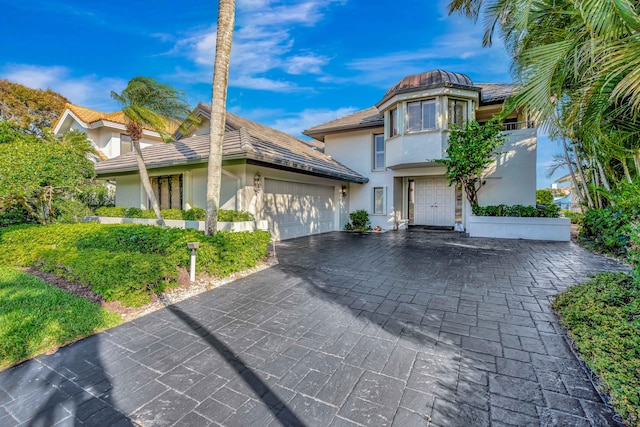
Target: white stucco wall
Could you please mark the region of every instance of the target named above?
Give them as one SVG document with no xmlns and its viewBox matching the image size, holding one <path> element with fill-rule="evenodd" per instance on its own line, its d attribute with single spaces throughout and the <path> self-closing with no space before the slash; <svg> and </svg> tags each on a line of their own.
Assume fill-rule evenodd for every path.
<svg viewBox="0 0 640 427">
<path fill-rule="evenodd" d="M 377 171 L 372 170 L 373 148 L 373 134 L 382 133 L 382 128 L 371 130 L 358 130 L 325 136 L 325 153 L 369 179 L 367 184 L 349 184 L 348 212 L 363 209 L 369 212 L 372 226 L 379 226 L 385 229 L 393 229 L 393 214 L 399 211 L 401 219 L 407 219 L 407 189 L 406 185 L 394 185 L 394 178 L 401 178 L 405 184 L 407 178 L 434 177 L 443 177 L 447 168 L 443 166 L 434 166 Z M 535 204 L 536 174 L 536 132 L 534 128 L 509 132 L 503 149 L 504 153 L 499 157 L 495 167 L 490 167 L 486 186 L 480 190 L 479 199 L 482 205 L 501 204 L 519 204 L 530 205 Z M 383 215 L 373 215 L 373 191 L 374 187 L 383 187 L 385 192 L 385 201 Z M 464 224 L 470 212 L 469 203 L 463 203 L 463 220 Z M 394 193 L 401 190 L 401 194 Z"/>
<path fill-rule="evenodd" d="M 503 152 L 497 159 L 496 164 L 487 171 L 485 186 L 481 188 L 478 194 L 478 202 L 482 206 L 505 204 L 510 205 L 535 205 L 536 201 L 536 149 L 537 141 L 535 128 L 506 132 L 508 139 L 499 150 Z"/>
<path fill-rule="evenodd" d="M 127 176 L 116 177 L 116 196 L 115 200 L 116 206 L 146 208 L 146 206 L 143 202 L 146 198 L 142 198 L 143 190 L 138 175 L 131 175 Z"/>
</svg>

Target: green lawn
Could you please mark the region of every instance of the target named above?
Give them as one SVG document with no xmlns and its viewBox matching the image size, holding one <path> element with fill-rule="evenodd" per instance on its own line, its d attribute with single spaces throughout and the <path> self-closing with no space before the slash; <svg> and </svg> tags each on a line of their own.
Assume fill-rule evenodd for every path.
<svg viewBox="0 0 640 427">
<path fill-rule="evenodd" d="M 584 361 L 597 375 L 601 382 L 603 391 L 611 396 L 614 408 L 630 426 L 640 426 L 640 287 L 630 276 L 623 273 L 601 273 L 588 282 L 571 287 L 554 299 L 552 306 L 557 312 L 575 343 Z"/>
<path fill-rule="evenodd" d="M 33 357 L 75 339 L 90 335 L 98 331 L 118 325 L 122 320 L 119 315 L 48 284 L 37 278 L 17 270 L 0 266 L 0 369 L 3 369 L 23 359 Z"/>
</svg>

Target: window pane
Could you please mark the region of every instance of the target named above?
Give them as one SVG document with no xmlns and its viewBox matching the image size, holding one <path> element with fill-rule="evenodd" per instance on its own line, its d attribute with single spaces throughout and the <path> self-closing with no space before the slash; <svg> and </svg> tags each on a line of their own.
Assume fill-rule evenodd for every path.
<svg viewBox="0 0 640 427">
<path fill-rule="evenodd" d="M 398 124 L 397 120 L 398 118 L 397 109 L 394 109 L 390 111 L 389 121 L 390 121 L 389 125 L 390 127 L 389 134 L 390 136 L 394 136 L 398 134 Z"/>
<path fill-rule="evenodd" d="M 432 100 L 423 102 L 422 109 L 422 129 L 432 129 L 436 128 L 436 105 L 434 100 Z"/>
<path fill-rule="evenodd" d="M 383 201 L 384 195 L 383 188 L 381 187 L 375 187 L 374 190 L 374 214 L 381 214 L 383 213 L 384 199 Z"/>
<path fill-rule="evenodd" d="M 466 102 L 462 101 L 456 101 L 456 119 L 455 123 L 459 126 L 464 126 L 464 125 L 466 121 Z"/>
<path fill-rule="evenodd" d="M 411 102 L 407 104 L 408 121 L 407 126 L 407 131 L 417 131 L 422 128 L 420 114 L 420 102 Z"/>
<path fill-rule="evenodd" d="M 384 163 L 385 159 L 384 152 L 385 154 L 385 148 L 384 135 L 379 134 L 374 136 L 374 162 L 373 169 L 382 169 L 385 167 Z"/>
</svg>

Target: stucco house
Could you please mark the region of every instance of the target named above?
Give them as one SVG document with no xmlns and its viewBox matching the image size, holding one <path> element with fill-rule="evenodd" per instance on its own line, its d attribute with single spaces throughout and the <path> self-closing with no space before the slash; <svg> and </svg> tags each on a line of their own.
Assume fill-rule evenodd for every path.
<svg viewBox="0 0 640 427">
<path fill-rule="evenodd" d="M 348 214 L 344 189 L 350 184 L 359 186 L 368 179 L 326 155 L 317 147 L 292 136 L 228 112 L 223 152 L 223 172 L 220 201 L 221 208 L 250 211 L 259 219 L 268 220 L 270 230 L 275 239 L 285 239 L 337 230 L 342 227 L 341 218 Z M 201 126 L 189 137 L 180 136 L 175 143 L 151 146 L 142 150 L 155 193 L 162 209 L 173 208 L 206 207 L 206 187 L 209 140 L 208 136 L 210 107 L 199 103 L 194 112 L 202 121 Z M 128 153 L 118 157 L 97 163 L 95 169 L 100 178 L 116 181 L 116 206 L 149 208 L 147 198 L 142 188 L 134 155 Z"/>
<path fill-rule="evenodd" d="M 132 145 L 130 137 L 126 134 L 124 114 L 120 111 L 107 113 L 67 103 L 63 112 L 60 116 L 53 129 L 54 134 L 61 135 L 70 130 L 77 130 L 85 133 L 92 144 L 100 160 L 106 160 L 132 151 Z M 142 138 L 140 142 L 141 147 L 148 147 L 157 144 L 164 144 L 160 134 L 150 129 L 144 129 Z"/>
<path fill-rule="evenodd" d="M 475 119 L 481 123 L 489 120 L 500 111 L 505 100 L 516 88 L 509 84 L 475 84 L 464 74 L 436 70 L 405 77 L 387 91 L 376 105 L 366 109 L 305 130 L 304 134 L 325 143 L 325 153 L 369 179 L 365 185 L 350 186 L 347 210 L 364 209 L 370 213 L 372 225 L 387 229 L 400 224 L 465 228 L 471 209 L 462 190 L 448 185 L 444 166 L 434 161 L 446 155 L 450 123 L 462 125 L 468 120 Z M 515 111 L 504 122 L 507 139 L 495 163 L 485 174 L 486 185 L 479 192 L 480 205 L 516 204 L 534 205 L 536 185 L 536 146 L 537 138 L 535 126 Z"/>
<path fill-rule="evenodd" d="M 446 152 L 450 123 L 462 124 L 473 117 L 480 122 L 490 120 L 515 88 L 507 84 L 474 84 L 466 75 L 438 70 L 405 77 L 386 92 L 375 106 L 303 131 L 314 140 L 305 141 L 228 112 L 223 152 L 223 170 L 221 208 L 251 211 L 259 219 L 267 220 L 274 239 L 285 239 L 342 229 L 349 220 L 349 212 L 363 208 L 370 213 L 372 225 L 387 229 L 411 225 L 455 227 L 463 231 L 471 210 L 462 192 L 447 184 L 444 167 L 433 160 L 442 159 Z M 179 135 L 176 143 L 144 147 L 143 153 L 161 208 L 205 207 L 207 155 L 210 108 L 200 103 L 194 113 L 202 119 L 202 125 L 189 136 Z M 506 204 L 535 204 L 536 174 L 536 129 L 519 114 L 515 113 L 504 122 L 508 139 L 494 165 L 487 171 L 485 187 L 479 192 L 481 205 Z M 116 204 L 120 206 L 149 208 L 148 201 L 140 183 L 133 152 L 96 163 L 98 177 L 116 181 Z"/>
</svg>

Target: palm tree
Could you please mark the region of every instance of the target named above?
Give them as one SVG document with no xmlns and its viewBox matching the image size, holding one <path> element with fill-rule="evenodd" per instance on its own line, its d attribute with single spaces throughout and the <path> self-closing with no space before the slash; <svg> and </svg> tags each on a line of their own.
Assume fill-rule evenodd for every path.
<svg viewBox="0 0 640 427">
<path fill-rule="evenodd" d="M 126 132 L 131 139 L 143 187 L 158 219 L 158 224 L 164 226 L 164 221 L 161 215 L 159 204 L 153 191 L 141 150 L 140 143 L 145 128 L 149 128 L 159 133 L 165 143 L 172 140 L 171 129 L 178 123 L 184 122 L 190 115 L 190 110 L 181 92 L 168 85 L 159 83 L 151 78 L 138 76 L 131 79 L 124 90 L 119 94 L 112 90 L 111 97 L 120 103 L 126 120 Z"/>
<path fill-rule="evenodd" d="M 235 0 L 219 0 L 216 46 L 212 91 L 212 100 L 210 122 L 210 150 L 208 162 L 208 169 L 206 205 L 205 231 L 207 235 L 214 235 L 217 230 L 217 217 L 219 204 L 222 170 L 222 155 L 224 139 L 226 115 L 226 105 L 230 59 L 235 17 Z"/>
<path fill-rule="evenodd" d="M 581 149 L 577 151 L 592 168 L 594 183 L 607 187 L 632 177 L 626 160 L 633 157 L 636 176 L 640 176 L 640 165 L 637 154 L 640 147 L 640 58 L 637 53 L 640 48 L 640 19 L 637 0 L 536 0 L 450 0 L 449 12 L 460 12 L 474 19 L 484 15 L 485 29 L 484 45 L 490 45 L 493 34 L 498 29 L 513 60 L 512 69 L 519 87 L 509 106 L 524 109 L 538 121 L 552 127 L 561 126 L 565 129 L 556 131 L 562 135 L 571 134 L 570 140 L 579 142 Z M 555 117 L 560 110 L 560 121 Z"/>
</svg>

